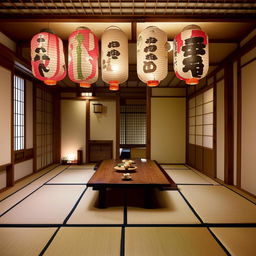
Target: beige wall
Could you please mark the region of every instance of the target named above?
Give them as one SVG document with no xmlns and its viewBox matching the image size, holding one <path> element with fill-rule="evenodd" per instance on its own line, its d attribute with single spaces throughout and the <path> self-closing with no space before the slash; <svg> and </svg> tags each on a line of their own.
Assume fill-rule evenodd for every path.
<svg viewBox="0 0 256 256">
<path fill-rule="evenodd" d="M 256 164 L 255 160 L 256 156 L 256 120 L 255 116 L 256 108 L 256 102 L 255 98 L 256 94 L 256 86 L 255 82 L 256 78 L 256 61 L 255 61 L 242 68 L 242 82 L 241 86 L 242 90 L 242 128 L 241 126 L 242 133 L 241 137 L 242 141 L 241 146 L 241 187 L 251 193 L 256 194 L 256 187 L 255 183 L 256 179 Z"/>
<path fill-rule="evenodd" d="M 0 67 L 0 100 L 0 165 L 6 164 L 11 162 L 11 72 L 8 70 L 2 67 Z"/>
<path fill-rule="evenodd" d="M 25 161 L 14 165 L 14 180 L 16 181 L 28 175 L 33 173 L 33 159 L 32 159 Z"/>
<path fill-rule="evenodd" d="M 30 81 L 26 80 L 26 147 L 27 149 L 32 148 L 33 148 L 33 83 Z"/>
<path fill-rule="evenodd" d="M 185 117 L 186 113 L 186 102 L 185 98 L 152 98 L 151 101 L 151 159 L 156 160 L 160 163 L 185 163 L 185 155 L 186 123 Z"/>
<path fill-rule="evenodd" d="M 0 189 L 7 187 L 6 186 L 6 171 L 4 170 L 2 171 L 0 171 Z"/>
<path fill-rule="evenodd" d="M 83 160 L 85 163 L 85 157 L 86 123 L 86 105 L 85 101 L 69 100 L 61 100 L 61 158 L 67 157 L 69 155 L 73 155 L 77 160 L 77 150 L 82 148 L 83 152 Z"/>
<path fill-rule="evenodd" d="M 216 155 L 217 153 L 216 172 L 217 178 L 221 179 L 219 180 L 224 180 L 224 141 L 225 137 L 224 132 L 224 80 L 222 80 L 217 83 L 217 98 L 216 103 L 217 107 L 216 112 L 216 123 L 217 121 L 216 128 Z"/>
<path fill-rule="evenodd" d="M 113 158 L 115 158 L 116 150 L 115 146 L 116 144 L 116 101 L 112 100 L 104 100 L 99 101 L 91 101 L 90 104 L 90 140 L 113 140 Z M 103 113 L 93 113 L 93 103 L 99 103 L 103 104 Z"/>
</svg>

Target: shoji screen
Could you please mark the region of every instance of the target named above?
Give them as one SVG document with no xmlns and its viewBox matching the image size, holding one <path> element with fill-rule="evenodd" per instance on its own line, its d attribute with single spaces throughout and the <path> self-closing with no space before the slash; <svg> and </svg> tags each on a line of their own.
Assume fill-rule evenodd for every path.
<svg viewBox="0 0 256 256">
<path fill-rule="evenodd" d="M 198 95 L 198 96 L 194 97 L 189 100 L 189 143 L 209 148 L 213 148 L 213 89 L 210 89 L 205 92 Z"/>
<path fill-rule="evenodd" d="M 53 98 L 51 94 L 45 90 L 37 87 L 36 92 L 36 155 L 37 159 L 36 164 L 37 164 L 36 169 L 38 170 L 52 163 L 53 161 Z"/>
<path fill-rule="evenodd" d="M 195 125 L 196 131 L 196 141 L 195 139 L 196 145 L 201 146 L 203 145 L 203 120 L 202 116 L 203 104 L 203 94 L 199 94 L 195 99 L 195 109 L 196 127 Z"/>
<path fill-rule="evenodd" d="M 213 91 L 213 87 L 204 92 L 200 93 L 200 94 L 189 99 L 188 106 L 188 122 L 189 126 L 188 133 L 189 138 L 188 151 L 188 164 L 214 177 L 214 154 L 213 150 L 214 144 L 213 145 L 214 127 L 213 129 L 214 123 L 213 113 L 214 109 L 213 106 L 214 102 Z"/>
<path fill-rule="evenodd" d="M 207 148 L 213 148 L 213 88 L 208 90 L 203 94 L 203 146 Z"/>
<path fill-rule="evenodd" d="M 195 97 L 194 97 L 189 100 L 189 143 L 191 144 L 195 144 L 195 137 L 196 135 L 195 130 L 196 132 L 195 124 L 196 126 L 195 118 L 196 114 L 195 107 Z"/>
</svg>

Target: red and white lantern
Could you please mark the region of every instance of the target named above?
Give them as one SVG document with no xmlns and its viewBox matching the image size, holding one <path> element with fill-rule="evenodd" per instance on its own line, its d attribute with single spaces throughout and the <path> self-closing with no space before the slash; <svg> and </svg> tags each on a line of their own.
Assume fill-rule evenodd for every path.
<svg viewBox="0 0 256 256">
<path fill-rule="evenodd" d="M 138 38 L 137 47 L 137 71 L 139 79 L 150 87 L 154 87 L 158 86 L 161 81 L 167 76 L 168 72 L 168 65 L 167 36 L 165 32 L 154 26 L 150 26 L 143 30 L 140 34 Z"/>
<path fill-rule="evenodd" d="M 208 37 L 206 33 L 202 31 L 200 27 L 195 25 L 191 25 L 184 28 L 182 32 L 175 37 L 174 42 L 174 48 L 173 52 L 174 60 L 174 70 L 176 75 L 180 80 L 184 80 L 188 85 L 198 84 L 199 80 L 206 76 L 208 71 L 209 66 L 209 62 Z"/>
<path fill-rule="evenodd" d="M 66 71 L 64 53 L 62 40 L 56 35 L 51 32 L 47 31 L 48 32 L 44 31 L 37 34 L 32 38 L 31 43 L 31 62 L 33 75 L 38 79 L 42 81 L 48 85 L 55 85 L 57 81 L 63 80 L 66 75 Z"/>
<path fill-rule="evenodd" d="M 69 36 L 69 44 L 68 48 L 69 54 L 68 73 L 69 77 L 72 81 L 80 84 L 80 87 L 90 88 L 92 83 L 96 82 L 98 78 L 98 59 L 99 53 L 98 44 L 98 40 L 96 36 L 90 29 L 84 27 L 80 27 Z"/>
<path fill-rule="evenodd" d="M 119 27 L 111 26 L 105 30 L 102 36 L 101 45 L 102 43 L 101 57 L 102 79 L 105 82 L 109 84 L 109 89 L 117 91 L 120 83 L 124 83 L 128 78 L 128 39 L 126 35 Z"/>
</svg>

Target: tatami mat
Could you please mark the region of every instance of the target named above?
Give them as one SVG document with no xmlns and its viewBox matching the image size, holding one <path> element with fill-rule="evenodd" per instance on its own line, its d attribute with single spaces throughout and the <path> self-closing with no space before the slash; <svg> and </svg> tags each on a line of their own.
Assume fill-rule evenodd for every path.
<svg viewBox="0 0 256 256">
<path fill-rule="evenodd" d="M 2 201 L 1 203 L 0 201 L 0 215 L 3 213 L 18 202 L 23 199 L 42 185 L 46 182 L 65 169 L 68 166 L 61 166 L 57 167 L 48 173 L 39 178 L 15 193 Z"/>
<path fill-rule="evenodd" d="M 190 169 L 184 165 L 176 165 L 166 164 L 162 164 L 161 167 L 165 169 L 174 170 L 183 170 Z"/>
<path fill-rule="evenodd" d="M 107 206 L 109 207 L 102 209 L 98 208 L 98 197 L 99 191 L 94 191 L 90 188 L 88 188 L 69 220 L 66 224 L 123 224 L 123 202 L 119 204 L 114 205 L 110 205 L 108 199 Z M 120 196 L 117 193 L 115 196 L 116 197 Z"/>
<path fill-rule="evenodd" d="M 63 172 L 47 183 L 48 184 L 54 184 L 59 183 L 63 184 L 64 183 L 74 184 L 79 183 L 81 184 L 82 183 L 84 184 L 88 182 L 88 181 L 95 172 L 92 168 L 86 168 L 88 169 L 82 168 L 81 169 L 75 168 L 69 168 Z"/>
<path fill-rule="evenodd" d="M 120 256 L 121 234 L 121 228 L 117 227 L 65 227 L 61 228 L 47 250 L 44 255 L 51 256 L 49 255 L 57 256 L 55 255 L 68 256 L 82 255 L 95 256 Z"/>
<path fill-rule="evenodd" d="M 256 243 L 256 228 L 237 228 L 231 227 L 233 228 L 210 228 L 213 232 L 231 254 L 233 256 L 251 256 L 256 255 L 256 251 L 255 247 Z"/>
<path fill-rule="evenodd" d="M 53 224 L 61 224 L 72 209 L 81 194 L 85 188 L 85 186 L 79 185 L 53 185 L 51 186 L 44 186 L 40 189 L 31 195 L 0 218 L 0 224 Z"/>
<path fill-rule="evenodd" d="M 156 194 L 154 196 L 157 202 L 154 207 L 155 208 L 149 209 L 143 208 L 143 201 L 139 207 L 135 207 L 129 206 L 132 202 L 128 202 L 127 213 L 127 219 L 128 224 L 178 224 L 176 223 L 183 224 L 191 224 L 200 223 L 199 221 L 188 206 L 180 194 L 176 191 L 156 191 Z M 133 199 L 134 203 L 138 205 L 134 198 Z M 136 200 L 139 198 L 137 195 Z"/>
<path fill-rule="evenodd" d="M 39 254 L 47 243 L 57 228 L 0 228 L 0 256 L 28 256 L 39 255 Z"/>
<path fill-rule="evenodd" d="M 203 178 L 209 182 L 214 184 L 215 185 L 220 185 L 220 184 L 211 178 L 201 172 L 196 170 L 197 169 L 191 168 L 189 169 L 191 170 Z"/>
<path fill-rule="evenodd" d="M 193 227 L 180 227 L 176 228 L 170 227 L 129 227 L 125 229 L 125 256 L 165 256 L 169 255 L 180 256 L 222 256 L 226 255 L 222 248 L 218 244 L 211 235 L 209 231 L 205 228 Z"/>
<path fill-rule="evenodd" d="M 178 185 L 179 189 L 184 195 L 192 206 L 203 220 L 204 222 L 209 223 L 256 223 L 256 205 L 248 201 L 239 195 L 222 186 L 192 186 Z"/>
<path fill-rule="evenodd" d="M 1 192 L 0 195 L 0 200 L 1 200 L 15 192 L 21 189 L 25 186 L 32 182 L 36 179 L 50 171 L 59 166 L 58 164 L 54 164 L 38 172 L 34 173 L 31 175 L 16 182 L 14 186 L 10 187 L 9 186 L 7 190 Z M 65 168 L 65 166 L 62 166 L 62 168 Z"/>
<path fill-rule="evenodd" d="M 193 171 L 188 169 L 186 170 L 166 170 L 166 171 L 173 181 L 178 184 L 215 184 L 215 182 L 214 181 L 210 182 L 199 175 Z"/>
</svg>

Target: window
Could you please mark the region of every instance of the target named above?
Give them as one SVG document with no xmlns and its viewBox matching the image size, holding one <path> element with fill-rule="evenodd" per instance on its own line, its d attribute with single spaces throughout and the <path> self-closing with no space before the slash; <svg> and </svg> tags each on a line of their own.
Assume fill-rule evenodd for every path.
<svg viewBox="0 0 256 256">
<path fill-rule="evenodd" d="M 21 78 L 17 76 L 14 76 L 14 149 L 15 151 L 22 150 L 25 148 L 25 84 L 24 79 Z"/>
<path fill-rule="evenodd" d="M 209 148 L 213 148 L 213 89 L 209 89 L 209 90 L 194 97 L 189 100 L 189 143 Z"/>
<path fill-rule="evenodd" d="M 125 106 L 121 106 L 120 121 L 120 144 L 123 145 L 145 145 L 146 143 L 146 106 L 144 105 L 123 105 Z"/>
</svg>

